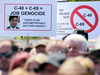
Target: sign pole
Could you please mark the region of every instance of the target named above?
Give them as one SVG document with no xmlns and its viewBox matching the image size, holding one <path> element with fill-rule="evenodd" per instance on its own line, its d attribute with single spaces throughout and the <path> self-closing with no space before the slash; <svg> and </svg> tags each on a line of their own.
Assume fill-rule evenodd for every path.
<svg viewBox="0 0 100 75">
<path fill-rule="evenodd" d="M 29 42 L 29 37 L 27 37 L 27 45 Z"/>
</svg>

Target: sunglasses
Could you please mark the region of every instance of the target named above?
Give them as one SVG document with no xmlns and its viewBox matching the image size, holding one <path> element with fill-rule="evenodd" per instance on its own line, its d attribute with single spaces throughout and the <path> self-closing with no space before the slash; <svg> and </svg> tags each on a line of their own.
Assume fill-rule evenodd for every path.
<svg viewBox="0 0 100 75">
<path fill-rule="evenodd" d="M 9 52 L 1 53 L 0 54 L 0 60 L 4 55 L 6 58 L 10 58 L 12 56 L 12 52 L 10 50 Z"/>
</svg>

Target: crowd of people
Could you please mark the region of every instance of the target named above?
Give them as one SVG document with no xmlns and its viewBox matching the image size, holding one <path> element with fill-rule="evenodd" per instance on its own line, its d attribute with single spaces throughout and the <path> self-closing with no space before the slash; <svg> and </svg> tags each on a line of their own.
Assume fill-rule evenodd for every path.
<svg viewBox="0 0 100 75">
<path fill-rule="evenodd" d="M 76 29 L 72 34 L 69 34 L 66 36 L 61 40 L 60 40 L 42 39 L 37 41 L 36 43 L 30 43 L 23 48 L 22 44 L 18 42 L 7 39 L 0 41 L 0 74 L 3 75 L 100 75 L 100 42 L 99 44 L 100 37 L 98 37 L 95 45 L 94 48 L 90 49 L 89 49 L 87 45 L 88 39 L 88 33 L 84 30 L 80 29 Z"/>
</svg>

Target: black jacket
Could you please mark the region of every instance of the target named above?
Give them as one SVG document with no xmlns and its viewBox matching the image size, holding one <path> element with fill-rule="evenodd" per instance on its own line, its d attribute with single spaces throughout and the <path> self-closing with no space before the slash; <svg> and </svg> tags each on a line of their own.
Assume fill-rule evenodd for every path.
<svg viewBox="0 0 100 75">
<path fill-rule="evenodd" d="M 9 29 L 10 29 L 10 27 L 10 26 L 6 28 Z M 16 27 L 16 29 L 19 29 L 19 27 Z"/>
</svg>

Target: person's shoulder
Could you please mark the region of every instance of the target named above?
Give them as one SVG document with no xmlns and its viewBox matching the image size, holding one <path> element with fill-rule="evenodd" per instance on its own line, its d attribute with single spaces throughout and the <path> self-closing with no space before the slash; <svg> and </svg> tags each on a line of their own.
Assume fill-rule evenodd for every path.
<svg viewBox="0 0 100 75">
<path fill-rule="evenodd" d="M 19 29 L 19 27 L 16 27 L 16 29 Z"/>
<path fill-rule="evenodd" d="M 10 29 L 10 25 L 9 27 L 6 28 L 9 29 Z"/>
</svg>

